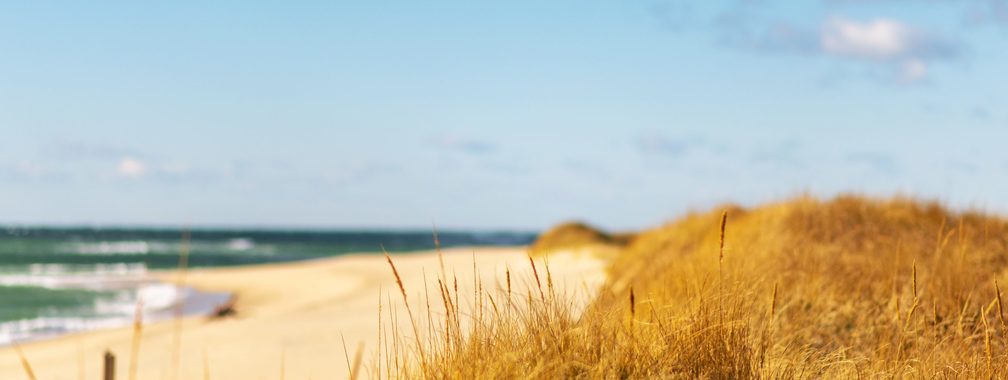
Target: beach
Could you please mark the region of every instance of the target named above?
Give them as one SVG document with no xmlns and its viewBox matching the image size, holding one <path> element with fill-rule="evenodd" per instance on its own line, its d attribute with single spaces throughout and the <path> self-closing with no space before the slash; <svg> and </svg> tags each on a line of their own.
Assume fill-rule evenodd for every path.
<svg viewBox="0 0 1008 380">
<path fill-rule="evenodd" d="M 234 295 L 234 315 L 217 318 L 198 316 L 184 318 L 181 323 L 177 367 L 175 361 L 176 322 L 171 320 L 144 325 L 137 368 L 138 379 L 202 379 L 206 371 L 211 379 L 270 379 L 347 378 L 348 372 L 343 345 L 345 340 L 351 359 L 362 344 L 363 366 L 369 366 L 374 359 L 379 327 L 379 299 L 388 314 L 390 302 L 399 312 L 400 321 L 407 321 L 396 281 L 383 254 L 363 253 L 309 261 L 192 270 L 185 272 L 185 284 L 203 291 L 226 292 Z M 459 289 L 476 289 L 474 277 L 478 278 L 486 290 L 504 283 L 505 268 L 510 268 L 516 292 L 523 294 L 535 284 L 525 247 L 446 248 L 440 256 L 435 250 L 394 254 L 392 258 L 418 319 L 427 319 L 424 283 L 431 298 L 433 319 L 443 315 L 437 295 L 437 279 L 443 267 L 448 278 L 457 279 Z M 38 379 L 100 379 L 103 353 L 107 350 L 116 355 L 116 379 L 127 379 L 133 328 L 124 327 L 66 335 L 46 340 L 24 343 L 20 347 L 31 364 Z M 540 272 L 548 260 L 551 277 L 558 291 L 587 303 L 605 279 L 605 262 L 587 252 L 557 252 L 536 259 Z M 0 349 L 0 379 L 27 378 L 12 346 Z M 178 272 L 161 272 L 153 274 L 165 282 L 179 279 Z M 474 291 L 459 291 L 463 305 L 471 305 Z"/>
</svg>

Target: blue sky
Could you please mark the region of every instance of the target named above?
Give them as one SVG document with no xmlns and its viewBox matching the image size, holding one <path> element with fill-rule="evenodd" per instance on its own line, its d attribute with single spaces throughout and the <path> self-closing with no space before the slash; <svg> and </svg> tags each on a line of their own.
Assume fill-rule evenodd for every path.
<svg viewBox="0 0 1008 380">
<path fill-rule="evenodd" d="M 824 196 L 846 191 L 885 195 L 898 192 L 942 200 L 956 206 L 1008 211 L 1008 74 L 1008 0 L 830 0 L 798 2 L 759 0 L 702 1 L 635 1 L 375 2 L 5 2 L 0 11 L 0 222 L 15 223 L 428 228 L 433 221 L 444 228 L 541 228 L 569 218 L 582 218 L 611 229 L 640 228 L 729 200 L 749 205 L 806 192 Z"/>
</svg>

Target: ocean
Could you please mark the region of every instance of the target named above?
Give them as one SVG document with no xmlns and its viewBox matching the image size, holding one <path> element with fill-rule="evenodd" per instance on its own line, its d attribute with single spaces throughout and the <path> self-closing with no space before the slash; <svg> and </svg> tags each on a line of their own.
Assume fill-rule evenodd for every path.
<svg viewBox="0 0 1008 380">
<path fill-rule="evenodd" d="M 175 229 L 86 228 L 58 228 L 9 226 L 0 231 L 0 346 L 78 331 L 124 326 L 132 322 L 139 299 L 143 300 L 143 319 L 147 321 L 169 318 L 179 305 L 186 314 L 208 313 L 229 298 L 227 294 L 200 292 L 193 289 L 177 289 L 174 285 L 150 281 L 148 271 L 177 268 L 183 230 Z M 433 234 L 428 231 L 358 231 L 195 229 L 191 231 L 189 267 L 217 267 L 307 260 L 351 253 L 380 252 L 382 246 L 391 253 L 434 249 Z M 516 232 L 440 232 L 438 236 L 442 247 L 463 246 L 500 246 L 529 244 L 536 234 Z"/>
</svg>

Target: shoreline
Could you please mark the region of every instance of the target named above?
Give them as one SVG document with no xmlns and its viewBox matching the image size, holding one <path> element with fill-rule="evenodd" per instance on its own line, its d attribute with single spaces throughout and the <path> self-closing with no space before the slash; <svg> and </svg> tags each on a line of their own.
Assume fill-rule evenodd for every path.
<svg viewBox="0 0 1008 380">
<path fill-rule="evenodd" d="M 314 260 L 217 268 L 187 269 L 185 285 L 203 292 L 226 292 L 232 294 L 234 315 L 218 318 L 191 316 L 182 319 L 180 361 L 178 368 L 172 365 L 174 330 L 173 319 L 143 325 L 138 367 L 138 379 L 170 378 L 176 369 L 180 379 L 202 378 L 205 358 L 213 379 L 276 378 L 283 367 L 290 378 L 344 378 L 347 372 L 343 349 L 344 340 L 353 357 L 355 347 L 363 344 L 363 363 L 370 363 L 378 337 L 378 301 L 391 300 L 394 308 L 402 304 L 394 278 L 382 253 L 358 253 Z M 126 378 L 132 329 L 128 327 L 88 331 L 20 344 L 39 379 L 76 378 L 80 372 L 87 378 L 97 378 L 102 355 L 107 348 L 118 357 L 117 378 Z M 532 276 L 525 247 L 459 247 L 442 250 L 445 271 L 456 275 L 460 287 L 471 290 L 477 277 L 485 287 L 497 286 L 509 267 L 516 282 L 529 286 Z M 587 252 L 556 252 L 547 259 L 558 288 L 580 295 L 587 302 L 605 279 L 605 262 Z M 391 254 L 412 304 L 423 305 L 424 284 L 432 291 L 442 261 L 434 250 Z M 25 375 L 12 347 L 0 347 L 0 378 L 19 378 Z M 151 276 L 160 281 L 174 284 L 177 271 L 165 271 Z M 545 262 L 540 256 L 536 264 Z"/>
<path fill-rule="evenodd" d="M 16 343 L 22 346 L 29 343 L 40 342 L 72 335 L 96 331 L 116 329 L 132 326 L 136 314 L 127 316 L 69 316 L 39 317 L 30 319 L 16 320 L 0 322 L 0 326 L 20 326 L 22 331 L 29 326 L 40 331 L 29 333 L 15 334 L 0 341 L 0 349 L 11 347 Z M 210 291 L 195 288 L 191 286 L 183 286 L 181 290 L 185 295 L 181 305 L 181 312 L 184 318 L 193 317 L 206 317 L 211 316 L 233 300 L 233 294 L 228 292 Z M 175 305 L 166 308 L 150 309 L 145 310 L 143 320 L 151 324 L 174 319 Z M 161 286 L 177 289 L 173 283 L 154 276 L 150 276 L 137 286 Z"/>
</svg>

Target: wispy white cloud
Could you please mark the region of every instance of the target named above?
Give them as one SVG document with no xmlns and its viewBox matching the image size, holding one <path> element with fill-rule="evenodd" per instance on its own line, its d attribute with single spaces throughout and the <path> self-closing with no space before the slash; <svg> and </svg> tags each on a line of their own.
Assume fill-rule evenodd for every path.
<svg viewBox="0 0 1008 380">
<path fill-rule="evenodd" d="M 834 17 L 823 24 L 821 39 L 821 48 L 824 53 L 844 57 L 885 60 L 896 59 L 909 56 L 915 56 L 927 40 L 920 32 L 896 20 L 884 19 L 878 19 L 866 22 L 859 22 L 840 17 Z"/>
<path fill-rule="evenodd" d="M 60 137 L 46 141 L 39 147 L 37 159 L 23 162 L 12 168 L 22 177 L 43 177 L 123 179 L 143 179 L 174 183 L 215 181 L 232 177 L 231 164 L 224 160 L 192 162 L 164 157 L 156 153 L 118 144 Z"/>
<path fill-rule="evenodd" d="M 963 49 L 962 44 L 938 34 L 915 27 L 895 19 L 879 18 L 862 21 L 835 16 L 825 20 L 816 28 L 786 23 L 779 23 L 764 27 L 763 32 L 735 31 L 727 41 L 733 45 L 763 52 L 778 53 L 787 52 L 821 56 L 839 60 L 865 63 L 883 69 L 895 83 L 906 84 L 920 82 L 928 77 L 930 66 L 934 61 L 957 59 Z"/>
<path fill-rule="evenodd" d="M 764 54 L 800 54 L 863 64 L 871 68 L 868 76 L 888 83 L 907 84 L 928 80 L 933 63 L 959 59 L 967 48 L 963 42 L 934 31 L 909 24 L 903 20 L 887 17 L 848 18 L 836 13 L 849 8 L 836 8 L 834 3 L 842 2 L 851 5 L 858 3 L 871 4 L 880 0 L 826 0 L 823 9 L 833 16 L 815 20 L 786 20 L 751 1 L 731 1 L 721 9 L 705 15 L 690 13 L 672 6 L 678 2 L 670 1 L 658 3 L 662 12 L 653 12 L 658 20 L 663 22 L 670 17 L 667 13 L 691 20 L 690 25 L 709 25 L 717 41 L 727 46 Z M 971 19 L 992 22 L 1003 18 L 1008 26 L 1008 0 L 986 0 L 986 6 Z M 695 19 L 707 19 L 706 24 Z"/>
<path fill-rule="evenodd" d="M 928 65 L 919 59 L 910 59 L 901 63 L 898 69 L 898 80 L 902 83 L 914 83 L 926 79 L 928 72 Z"/>
<path fill-rule="evenodd" d="M 124 157 L 117 162 L 116 170 L 116 174 L 122 177 L 129 178 L 142 178 L 147 174 L 148 168 L 146 163 L 138 159 L 131 157 Z"/>
<path fill-rule="evenodd" d="M 821 29 L 820 48 L 823 54 L 841 58 L 879 62 L 892 65 L 896 74 L 897 81 L 901 83 L 911 83 L 923 80 L 928 76 L 928 61 L 954 58 L 958 56 L 961 49 L 958 45 L 942 37 L 908 25 L 897 20 L 883 18 L 860 22 L 840 17 L 833 17 L 825 22 Z"/>
</svg>

